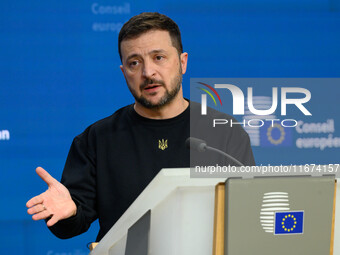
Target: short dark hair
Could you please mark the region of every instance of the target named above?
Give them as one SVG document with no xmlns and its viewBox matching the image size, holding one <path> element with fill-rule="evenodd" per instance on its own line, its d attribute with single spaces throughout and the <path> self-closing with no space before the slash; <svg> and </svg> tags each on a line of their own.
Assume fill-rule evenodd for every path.
<svg viewBox="0 0 340 255">
<path fill-rule="evenodd" d="M 183 48 L 182 44 L 180 31 L 178 25 L 171 19 L 165 15 L 155 12 L 144 12 L 140 14 L 133 17 L 128 21 L 124 24 L 120 31 L 118 38 L 118 49 L 121 61 L 122 60 L 121 49 L 121 42 L 126 39 L 130 39 L 135 38 L 142 34 L 151 30 L 163 30 L 169 32 L 172 44 L 177 50 L 179 55 L 183 52 Z"/>
</svg>

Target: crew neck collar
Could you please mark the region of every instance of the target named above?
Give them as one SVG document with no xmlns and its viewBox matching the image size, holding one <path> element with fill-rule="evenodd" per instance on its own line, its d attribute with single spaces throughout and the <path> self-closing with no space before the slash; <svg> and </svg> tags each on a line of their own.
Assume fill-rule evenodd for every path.
<svg viewBox="0 0 340 255">
<path fill-rule="evenodd" d="M 137 113 L 134 108 L 134 104 L 129 105 L 129 112 L 132 118 L 139 121 L 143 122 L 147 124 L 162 125 L 166 124 L 170 124 L 175 123 L 182 120 L 183 118 L 184 120 L 186 116 L 189 116 L 190 110 L 190 102 L 189 100 L 185 98 L 185 100 L 189 103 L 187 107 L 183 112 L 176 116 L 171 118 L 165 119 L 153 119 L 145 117 L 142 116 Z"/>
</svg>

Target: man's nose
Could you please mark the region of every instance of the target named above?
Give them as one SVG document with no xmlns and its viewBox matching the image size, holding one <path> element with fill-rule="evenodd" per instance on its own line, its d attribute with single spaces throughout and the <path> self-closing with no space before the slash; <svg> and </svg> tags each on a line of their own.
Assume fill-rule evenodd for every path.
<svg viewBox="0 0 340 255">
<path fill-rule="evenodd" d="M 156 72 L 155 65 L 150 61 L 144 61 L 143 66 L 143 72 L 142 72 L 144 77 L 147 78 L 152 78 L 154 77 Z"/>
</svg>

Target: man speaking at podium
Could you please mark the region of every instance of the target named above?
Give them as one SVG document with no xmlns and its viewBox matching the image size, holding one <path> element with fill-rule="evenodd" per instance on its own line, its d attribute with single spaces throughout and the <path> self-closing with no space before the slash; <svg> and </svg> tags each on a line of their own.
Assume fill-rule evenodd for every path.
<svg viewBox="0 0 340 255">
<path fill-rule="evenodd" d="M 27 201 L 28 212 L 34 220 L 45 219 L 50 230 L 59 238 L 69 238 L 87 231 L 93 221 L 99 218 L 100 230 L 97 238 L 98 242 L 109 230 L 131 204 L 162 168 L 170 168 L 189 167 L 190 152 L 185 146 L 185 141 L 190 135 L 190 118 L 189 101 L 183 97 L 182 84 L 182 75 L 186 73 L 188 54 L 183 51 L 180 32 L 176 23 L 166 16 L 158 13 L 143 13 L 133 17 L 123 25 L 119 35 L 118 49 L 122 64 L 120 67 L 130 90 L 135 99 L 135 103 L 119 109 L 114 114 L 91 125 L 81 134 L 75 138 L 71 146 L 60 183 L 39 166 L 35 171 L 47 184 L 49 188 L 43 193 Z M 241 127 L 234 127 L 224 133 L 222 141 L 226 140 L 228 144 L 227 152 L 246 165 L 255 165 L 248 135 Z M 190 103 L 190 105 L 199 108 L 197 104 Z"/>
</svg>

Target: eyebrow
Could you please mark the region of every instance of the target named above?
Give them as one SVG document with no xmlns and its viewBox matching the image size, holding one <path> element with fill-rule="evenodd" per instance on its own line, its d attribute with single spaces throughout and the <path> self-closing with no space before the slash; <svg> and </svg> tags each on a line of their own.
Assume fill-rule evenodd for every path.
<svg viewBox="0 0 340 255">
<path fill-rule="evenodd" d="M 147 55 L 160 53 L 165 53 L 166 51 L 162 49 L 157 49 L 153 50 L 147 53 L 149 54 Z M 135 53 L 130 55 L 129 55 L 126 60 L 127 61 L 131 59 L 132 58 L 139 57 L 142 55 Z"/>
</svg>

